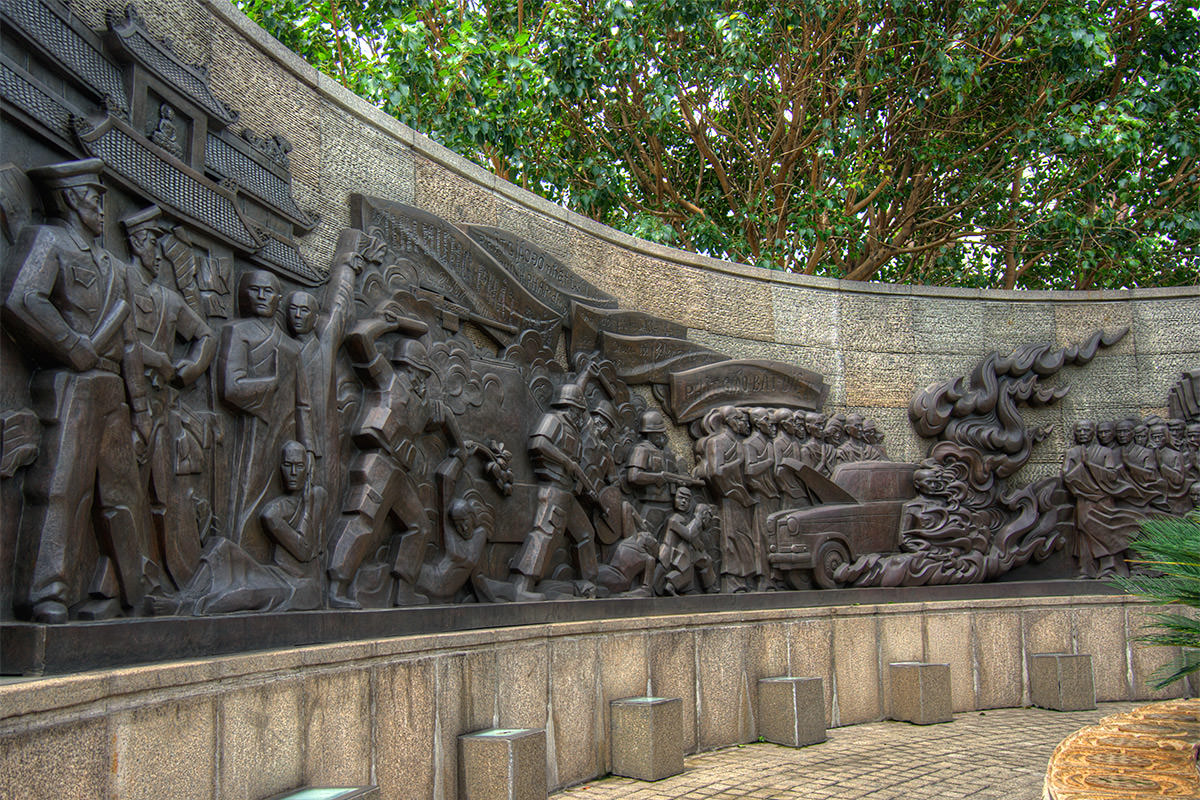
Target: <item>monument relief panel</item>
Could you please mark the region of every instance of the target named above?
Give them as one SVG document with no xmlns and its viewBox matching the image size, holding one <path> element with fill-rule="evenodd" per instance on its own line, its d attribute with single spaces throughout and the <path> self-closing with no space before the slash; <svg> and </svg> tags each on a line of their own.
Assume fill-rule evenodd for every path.
<svg viewBox="0 0 1200 800">
<path fill-rule="evenodd" d="M 462 225 L 388 198 L 348 195 L 350 221 L 327 264 L 308 263 L 298 244 L 319 222 L 292 197 L 292 146 L 278 133 L 237 129 L 239 113 L 213 95 L 206 70 L 184 62 L 132 9 L 109 17 L 107 31 L 91 31 L 58 0 L 3 0 L 0 9 L 6 31 L 0 61 L 3 319 L 0 472 L 5 509 L 0 530 L 0 616 L 50 625 L 117 617 L 393 607 L 432 604 L 982 582 L 1063 551 L 1090 578 L 1124 571 L 1128 537 L 1150 513 L 1185 513 L 1200 499 L 1200 373 L 1186 373 L 1170 393 L 1168 419 L 1078 421 L 1061 473 L 1013 489 L 1007 484 L 1048 431 L 1025 426 L 1019 408 L 1055 403 L 1068 388 L 1051 380 L 1065 366 L 1083 366 L 1125 334 L 1097 332 L 1077 346 L 1034 344 L 984 358 L 970 374 L 919 391 L 908 410 L 917 434 L 936 440 L 922 464 L 892 462 L 877 422 L 856 413 L 827 413 L 825 378 L 795 364 L 733 358 L 689 340 L 687 327 L 618 304 L 546 250 L 502 228 Z M 674 452 L 671 431 L 687 431 L 693 452 Z"/>
</svg>

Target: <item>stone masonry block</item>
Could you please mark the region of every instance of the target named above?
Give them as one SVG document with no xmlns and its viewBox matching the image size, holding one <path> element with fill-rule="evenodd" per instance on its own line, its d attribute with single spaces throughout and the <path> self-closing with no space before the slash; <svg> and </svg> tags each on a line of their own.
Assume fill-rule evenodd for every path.
<svg viewBox="0 0 1200 800">
<path fill-rule="evenodd" d="M 796 747 L 823 742 L 826 738 L 823 679 L 819 677 L 803 677 L 781 676 L 759 679 L 758 684 L 758 728 L 760 736 L 770 742 Z"/>
<path fill-rule="evenodd" d="M 952 721 L 950 664 L 941 664 L 914 662 L 898 662 L 889 664 L 890 689 L 889 706 L 890 710 L 889 717 L 894 720 L 925 724 Z"/>
<path fill-rule="evenodd" d="M 543 729 L 491 729 L 458 736 L 460 795 L 465 800 L 544 800 L 547 796 L 546 765 L 546 737 Z"/>
<path fill-rule="evenodd" d="M 630 697 L 614 700 L 611 704 L 611 745 L 613 774 L 648 781 L 656 781 L 683 772 L 682 702 L 680 698 L 648 697 Z"/>
<path fill-rule="evenodd" d="M 1030 695 L 1032 704 L 1039 707 L 1062 711 L 1078 711 L 1096 708 L 1091 655 L 1087 654 L 1044 653 L 1032 655 L 1030 665 Z"/>
</svg>

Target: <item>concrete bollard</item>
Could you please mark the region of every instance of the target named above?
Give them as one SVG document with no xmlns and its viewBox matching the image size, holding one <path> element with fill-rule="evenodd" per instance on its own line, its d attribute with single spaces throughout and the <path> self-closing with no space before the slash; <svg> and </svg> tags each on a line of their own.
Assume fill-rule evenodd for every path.
<svg viewBox="0 0 1200 800">
<path fill-rule="evenodd" d="M 546 758 L 546 737 L 543 729 L 490 729 L 458 736 L 461 796 L 466 800 L 543 800 L 547 799 Z"/>
<path fill-rule="evenodd" d="M 684 744 L 682 722 L 682 701 L 678 698 L 644 697 L 632 697 L 613 700 L 610 705 L 612 774 L 648 781 L 656 781 L 682 772 Z"/>
<path fill-rule="evenodd" d="M 767 741 L 792 747 L 799 747 L 826 741 L 823 679 L 819 677 L 803 677 L 782 676 L 759 679 L 758 684 L 758 734 Z"/>
<path fill-rule="evenodd" d="M 889 719 L 922 724 L 929 724 L 953 721 L 949 664 L 941 664 L 914 662 L 898 662 L 889 664 L 890 691 L 889 704 Z"/>
<path fill-rule="evenodd" d="M 1049 653 L 1031 655 L 1029 676 L 1030 700 L 1033 706 L 1062 711 L 1075 711 L 1096 709 L 1096 701 L 1092 663 L 1090 654 Z"/>
</svg>

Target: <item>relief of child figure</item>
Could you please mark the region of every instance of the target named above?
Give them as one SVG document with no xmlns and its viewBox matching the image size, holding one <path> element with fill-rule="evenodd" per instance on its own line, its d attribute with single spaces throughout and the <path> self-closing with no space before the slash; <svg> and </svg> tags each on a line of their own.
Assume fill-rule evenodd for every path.
<svg viewBox="0 0 1200 800">
<path fill-rule="evenodd" d="M 717 591 L 718 581 L 712 559 L 704 545 L 704 531 L 714 518 L 714 507 L 707 504 L 696 504 L 691 489 L 686 486 L 681 486 L 676 489 L 674 500 L 674 511 L 667 520 L 664 538 L 660 546 L 658 558 L 665 572 L 662 587 L 663 592 L 673 595 Z"/>
</svg>

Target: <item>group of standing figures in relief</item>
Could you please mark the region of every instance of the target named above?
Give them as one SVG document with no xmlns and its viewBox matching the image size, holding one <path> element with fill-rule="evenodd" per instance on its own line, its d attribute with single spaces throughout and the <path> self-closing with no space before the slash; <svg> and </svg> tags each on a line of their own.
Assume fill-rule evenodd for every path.
<svg viewBox="0 0 1200 800">
<path fill-rule="evenodd" d="M 1010 490 L 1005 483 L 1047 433 L 1025 427 L 1017 406 L 1052 403 L 1068 390 L 1041 382 L 1068 364 L 1081 366 L 1124 334 L 1095 333 L 1085 345 L 1025 344 L 1006 357 L 992 352 L 971 373 L 917 393 L 908 411 L 918 435 L 937 440 L 923 464 L 855 464 L 887 460 L 876 425 L 856 414 L 822 414 L 827 388 L 819 375 L 794 364 L 730 358 L 688 339 L 686 325 L 626 309 L 534 243 L 497 228 L 456 224 L 411 206 L 350 194 L 351 227 L 300 247 L 320 222 L 291 195 L 292 146 L 281 137 L 232 128 L 240 115 L 213 95 L 206 72 L 187 65 L 131 7 L 108 16 L 106 32 L 92 30 L 58 0 L 31 0 L 0 8 L 13 57 L 5 62 L 0 174 L 0 267 L 4 329 L 0 339 L 0 616 L 54 623 L 129 615 L 376 608 L 417 604 L 767 590 L 803 585 L 770 554 L 783 518 L 804 536 L 843 537 L 854 563 L 826 564 L 824 585 L 911 585 L 989 580 L 1066 548 L 1084 575 L 1122 571 L 1124 543 L 1140 519 L 1196 504 L 1200 372 L 1186 373 L 1171 395 L 1167 418 L 1080 425 L 1062 474 Z M 887 507 L 871 537 L 824 527 L 826 519 L 859 523 L 880 504 Z M 326 269 L 309 266 L 304 254 L 333 249 Z"/>
<path fill-rule="evenodd" d="M 1155 416 L 1102 421 L 1078 420 L 1073 427 L 1074 443 L 1065 454 L 1061 478 L 1074 503 L 1077 554 L 1082 572 L 1090 577 L 1105 577 L 1128 571 L 1124 556 L 1131 537 L 1146 518 L 1156 515 L 1183 515 L 1200 507 L 1200 419 L 1190 422 L 1179 418 L 1165 419 Z"/>
<path fill-rule="evenodd" d="M 682 467 L 670 445 L 667 417 L 627 388 L 600 354 L 580 354 L 571 373 L 543 355 L 535 367 L 525 354 L 529 337 L 492 356 L 445 322 L 417 292 L 414 264 L 390 257 L 384 240 L 358 229 L 342 232 L 321 299 L 304 288 L 288 292 L 272 272 L 247 268 L 235 277 L 237 317 L 217 316 L 167 262 L 179 231 L 158 206 L 143 207 L 121 218 L 128 258 L 106 247 L 104 163 L 87 158 L 29 170 L 47 218 L 20 231 L 5 316 L 32 365 L 31 411 L 6 415 L 6 431 L 33 426 L 18 469 L 29 465 L 20 528 L 16 607 L 33 620 L 52 623 L 133 614 L 199 614 L 622 594 L 648 595 L 778 588 L 766 568 L 763 522 L 771 511 L 814 503 L 805 471 L 828 476 L 839 463 L 886 458 L 870 420 L 777 407 L 720 407 L 704 418 L 694 474 Z M 554 398 L 543 408 L 533 395 L 549 373 Z"/>
<path fill-rule="evenodd" d="M 806 474 L 816 473 L 828 479 L 839 464 L 887 460 L 881 436 L 873 422 L 857 414 L 828 416 L 818 412 L 727 406 L 711 410 L 702 422 L 705 435 L 696 442 L 698 473 L 706 480 L 720 507 L 722 582 L 724 592 L 783 588 L 783 580 L 768 565 L 767 518 L 781 510 L 815 505 L 821 502 Z"/>
</svg>

